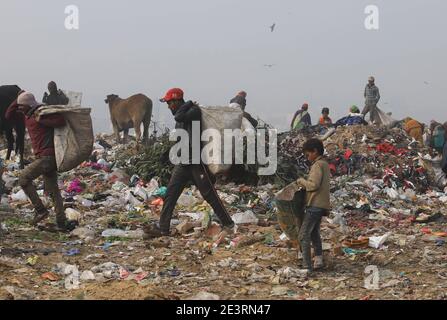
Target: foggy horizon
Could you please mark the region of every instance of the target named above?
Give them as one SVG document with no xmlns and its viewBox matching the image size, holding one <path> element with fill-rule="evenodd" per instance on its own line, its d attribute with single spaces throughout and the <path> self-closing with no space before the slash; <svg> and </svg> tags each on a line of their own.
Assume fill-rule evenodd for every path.
<svg viewBox="0 0 447 320">
<path fill-rule="evenodd" d="M 45 0 L 39 1 L 20 0 L 0 3 L 0 36 L 4 39 L 0 84 L 16 84 L 34 93 L 40 101 L 50 80 L 56 81 L 60 89 L 83 92 L 83 107 L 93 107 L 94 131 L 112 133 L 109 112 L 104 100 L 107 95 L 113 93 L 125 98 L 136 93 L 146 94 L 154 103 L 154 120 L 172 128 L 174 121 L 166 106 L 158 101 L 170 87 L 179 87 L 185 90 L 185 98 L 207 105 L 226 105 L 239 90 L 248 91 L 247 112 L 282 130 L 287 129 L 294 113 L 305 102 L 309 103 L 313 123 L 317 122 L 323 107 L 329 107 L 334 121 L 346 115 L 351 105 L 364 106 L 363 92 L 369 76 L 374 75 L 382 97 L 378 107 L 399 119 L 410 116 L 426 123 L 433 119 L 443 122 L 447 120 L 439 116 L 447 102 L 444 92 L 443 77 L 446 72 L 447 41 L 441 32 L 447 29 L 445 15 L 447 3 L 441 0 L 415 1 L 384 1 L 342 0 L 335 3 L 321 0 L 310 2 L 287 0 L 277 2 L 261 0 L 238 1 L 234 0 L 142 1 L 121 2 L 74 0 L 70 2 Z M 376 31 L 365 30 L 365 9 L 370 3 L 380 8 L 380 29 Z M 64 28 L 65 7 L 72 4 L 79 7 L 80 29 L 68 31 Z M 274 22 L 276 27 L 273 33 L 269 28 Z"/>
</svg>

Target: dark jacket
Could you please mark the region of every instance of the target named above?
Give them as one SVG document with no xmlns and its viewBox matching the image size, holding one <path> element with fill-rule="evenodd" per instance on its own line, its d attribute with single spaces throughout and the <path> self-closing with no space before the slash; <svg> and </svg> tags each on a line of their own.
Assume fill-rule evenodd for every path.
<svg viewBox="0 0 447 320">
<path fill-rule="evenodd" d="M 41 119 L 37 122 L 35 115 L 25 116 L 25 124 L 29 134 L 33 150 L 36 157 L 49 156 L 55 156 L 54 141 L 54 128 L 61 127 L 66 124 L 64 117 L 58 114 L 54 114 L 41 117 Z M 17 115 L 17 104 L 12 104 L 7 111 L 6 118 L 9 119 Z"/>
<path fill-rule="evenodd" d="M 258 124 L 258 121 L 253 118 L 250 114 L 244 111 L 243 113 L 243 117 L 247 119 L 254 128 L 257 128 Z"/>
<path fill-rule="evenodd" d="M 45 93 L 43 98 L 42 102 L 47 105 L 68 105 L 69 101 L 68 97 L 60 90 L 57 90 L 59 91 L 55 94 L 51 94 Z"/>
<path fill-rule="evenodd" d="M 232 103 L 236 103 L 240 105 L 242 109 L 243 113 L 243 117 L 247 119 L 251 124 L 254 128 L 256 128 L 258 124 L 258 121 L 253 118 L 249 113 L 245 112 L 246 104 L 247 106 L 246 98 L 242 97 L 244 96 L 237 95 L 237 96 L 232 99 L 231 98 L 230 104 Z"/>
<path fill-rule="evenodd" d="M 244 96 L 237 95 L 237 96 L 233 98 L 230 102 L 231 103 L 236 103 L 238 104 L 244 109 L 246 106 L 247 105 L 246 98 L 242 97 Z"/>
<path fill-rule="evenodd" d="M 176 123 L 175 129 L 182 129 L 187 131 L 189 135 L 189 150 L 190 148 L 189 156 L 189 160 L 192 161 L 192 139 L 197 138 L 192 135 L 192 121 L 198 121 L 200 129 L 199 134 L 201 134 L 201 112 L 200 108 L 191 101 L 188 101 L 179 108 L 177 110 L 174 115 Z M 199 147 L 201 142 L 199 135 L 199 145 Z"/>
<path fill-rule="evenodd" d="M 20 120 L 24 121 L 22 116 L 12 117 L 6 120 L 6 114 L 9 107 L 12 104 L 16 101 L 18 96 L 22 91 L 19 86 L 13 85 L 6 85 L 4 86 L 0 86 L 0 132 L 8 129 L 6 128 L 11 128 L 12 123 L 15 123 Z"/>
</svg>

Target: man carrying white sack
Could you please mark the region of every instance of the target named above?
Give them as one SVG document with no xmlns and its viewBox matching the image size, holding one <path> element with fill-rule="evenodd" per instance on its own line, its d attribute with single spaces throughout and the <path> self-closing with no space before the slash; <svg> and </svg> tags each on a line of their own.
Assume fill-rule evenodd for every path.
<svg viewBox="0 0 447 320">
<path fill-rule="evenodd" d="M 159 224 L 150 225 L 144 228 L 146 240 L 170 235 L 170 223 L 177 201 L 190 180 L 196 185 L 203 197 L 210 205 L 219 219 L 224 228 L 223 233 L 228 234 L 232 234 L 234 227 L 234 223 L 224 206 L 216 191 L 214 186 L 215 180 L 207 168 L 203 163 L 197 164 L 193 164 L 192 157 L 192 124 L 196 120 L 199 124 L 201 120 L 201 109 L 191 101 L 185 102 L 183 91 L 177 87 L 168 91 L 165 96 L 160 101 L 167 104 L 175 119 L 176 123 L 176 129 L 182 129 L 187 131 L 189 136 L 189 164 L 179 164 L 175 166 L 169 183 L 167 189 L 167 193 L 164 205 L 161 214 Z"/>
</svg>

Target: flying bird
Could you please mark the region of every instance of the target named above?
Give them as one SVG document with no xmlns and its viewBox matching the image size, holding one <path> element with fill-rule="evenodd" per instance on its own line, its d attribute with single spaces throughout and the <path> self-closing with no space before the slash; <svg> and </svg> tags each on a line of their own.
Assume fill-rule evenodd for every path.
<svg viewBox="0 0 447 320">
<path fill-rule="evenodd" d="M 430 84 L 426 81 L 424 81 L 424 84 L 428 85 Z"/>
<path fill-rule="evenodd" d="M 276 65 L 274 64 L 264 64 L 264 68 L 265 67 L 271 68 Z"/>
<path fill-rule="evenodd" d="M 269 27 L 272 33 L 273 32 L 274 32 L 276 25 L 276 23 L 275 23 Z"/>
</svg>

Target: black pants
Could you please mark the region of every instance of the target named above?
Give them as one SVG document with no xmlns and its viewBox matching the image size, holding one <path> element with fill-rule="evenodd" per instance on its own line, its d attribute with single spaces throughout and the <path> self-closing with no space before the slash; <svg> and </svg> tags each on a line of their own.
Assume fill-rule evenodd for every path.
<svg viewBox="0 0 447 320">
<path fill-rule="evenodd" d="M 311 242 L 315 251 L 315 256 L 323 256 L 322 243 L 320 233 L 320 227 L 322 218 L 327 211 L 324 209 L 312 207 L 307 207 L 305 213 L 304 218 L 299 234 L 299 239 L 303 256 L 303 267 L 312 270 L 311 247 Z"/>
<path fill-rule="evenodd" d="M 225 208 L 214 187 L 215 182 L 204 165 L 200 164 L 201 165 L 177 165 L 174 169 L 169 183 L 167 189 L 167 194 L 160 218 L 160 229 L 164 232 L 169 231 L 171 218 L 177 202 L 177 201 L 190 180 L 196 185 L 203 197 L 211 206 L 223 225 L 230 227 L 234 226 L 234 223 Z"/>
</svg>

